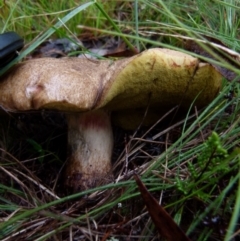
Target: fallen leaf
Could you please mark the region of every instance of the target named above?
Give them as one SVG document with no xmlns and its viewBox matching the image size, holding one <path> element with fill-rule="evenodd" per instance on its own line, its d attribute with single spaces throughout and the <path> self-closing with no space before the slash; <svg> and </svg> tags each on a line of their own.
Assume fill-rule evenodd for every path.
<svg viewBox="0 0 240 241">
<path fill-rule="evenodd" d="M 169 241 L 190 241 L 190 240 L 175 222 L 173 219 L 165 210 L 161 205 L 159 205 L 155 198 L 150 194 L 145 186 L 141 181 L 137 175 L 135 175 L 135 180 L 139 188 L 140 192 L 148 211 L 150 216 L 158 231 L 160 235 L 167 239 Z"/>
</svg>

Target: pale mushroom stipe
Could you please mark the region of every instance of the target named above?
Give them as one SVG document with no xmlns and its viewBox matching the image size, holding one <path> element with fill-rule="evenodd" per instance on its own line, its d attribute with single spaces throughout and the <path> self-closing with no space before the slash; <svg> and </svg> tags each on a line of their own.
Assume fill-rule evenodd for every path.
<svg viewBox="0 0 240 241">
<path fill-rule="evenodd" d="M 198 59 L 184 53 L 167 49 L 156 48 L 147 50 L 130 58 L 114 61 L 109 60 L 91 61 L 87 59 L 71 58 L 56 59 L 52 58 L 45 58 L 29 60 L 19 64 L 12 68 L 8 73 L 1 77 L 0 86 L 0 104 L 4 110 L 13 111 L 23 111 L 45 109 L 59 110 L 66 113 L 68 124 L 68 136 L 69 154 L 66 166 L 66 185 L 76 191 L 83 190 L 113 181 L 111 160 L 113 145 L 113 138 L 111 120 L 125 128 L 132 128 L 137 126 L 135 119 L 140 122 L 140 118 L 134 118 L 134 114 L 143 113 L 149 104 L 149 114 L 151 123 L 151 113 L 159 116 L 167 109 L 178 105 L 181 99 L 181 106 L 187 110 L 192 103 L 200 108 L 210 103 L 218 93 L 221 88 L 222 76 L 214 67 L 207 63 L 203 63 Z"/>
</svg>

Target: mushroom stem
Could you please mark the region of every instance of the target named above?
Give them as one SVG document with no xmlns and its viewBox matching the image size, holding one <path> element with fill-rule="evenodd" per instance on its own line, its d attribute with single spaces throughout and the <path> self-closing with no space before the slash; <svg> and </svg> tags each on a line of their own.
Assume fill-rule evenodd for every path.
<svg viewBox="0 0 240 241">
<path fill-rule="evenodd" d="M 67 187 L 71 188 L 75 192 L 98 186 L 98 185 L 109 182 L 112 177 L 111 166 L 111 160 L 113 145 L 113 137 L 111 123 L 109 114 L 103 110 L 96 110 L 84 113 L 70 114 L 68 117 L 68 134 L 69 156 L 67 163 L 66 172 L 67 176 L 66 183 Z"/>
</svg>

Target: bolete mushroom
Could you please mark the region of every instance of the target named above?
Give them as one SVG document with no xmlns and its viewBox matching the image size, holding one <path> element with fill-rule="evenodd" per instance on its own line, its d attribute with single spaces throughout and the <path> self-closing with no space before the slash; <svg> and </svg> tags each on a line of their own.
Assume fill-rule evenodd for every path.
<svg viewBox="0 0 240 241">
<path fill-rule="evenodd" d="M 68 127 L 69 158 L 66 165 L 67 173 L 66 184 L 76 191 L 86 189 L 107 182 L 112 179 L 111 162 L 111 157 L 113 145 L 113 139 L 110 116 L 112 112 L 116 114 L 118 123 L 127 128 L 132 125 L 130 116 L 137 110 L 144 110 L 149 105 L 149 112 L 161 114 L 162 110 L 180 104 L 184 108 L 188 108 L 194 100 L 197 106 L 202 107 L 211 102 L 220 90 L 222 77 L 214 67 L 207 63 L 203 63 L 198 59 L 184 53 L 167 49 L 156 48 L 147 50 L 133 57 L 115 61 L 108 60 L 94 61 L 86 59 L 70 58 L 55 59 L 49 58 L 43 58 L 26 61 L 15 66 L 8 73 L 1 77 L 0 84 L 0 105 L 7 111 L 22 111 L 44 109 L 56 109 L 67 113 Z M 124 120 L 123 116 L 129 118 Z"/>
</svg>

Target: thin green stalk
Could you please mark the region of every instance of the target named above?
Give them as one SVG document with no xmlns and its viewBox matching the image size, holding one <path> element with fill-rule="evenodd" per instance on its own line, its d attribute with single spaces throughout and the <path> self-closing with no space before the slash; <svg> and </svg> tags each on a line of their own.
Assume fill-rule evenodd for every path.
<svg viewBox="0 0 240 241">
<path fill-rule="evenodd" d="M 107 13 L 101 6 L 101 4 L 99 4 L 96 0 L 95 4 L 96 6 L 99 10 L 110 23 L 113 27 L 117 33 L 121 34 L 122 33 L 120 29 L 115 23 L 112 19 Z M 122 38 L 126 44 L 131 50 L 136 51 L 134 47 L 128 39 L 123 35 L 121 35 Z"/>
<path fill-rule="evenodd" d="M 228 241 L 232 240 L 232 237 L 231 237 L 233 234 L 238 222 L 240 211 L 240 178 L 239 176 L 238 183 L 238 188 L 237 190 L 235 204 L 233 209 L 233 213 L 228 227 L 226 235 L 224 239 L 224 241 Z M 238 158 L 239 162 L 239 174 L 240 172 L 240 157 Z"/>
<path fill-rule="evenodd" d="M 71 11 L 71 12 L 61 19 L 52 27 L 48 30 L 41 36 L 32 44 L 25 50 L 16 58 L 12 61 L 6 66 L 2 69 L 0 71 L 0 76 L 3 74 L 14 65 L 19 61 L 26 56 L 35 49 L 42 43 L 52 35 L 55 31 L 61 27 L 67 22 L 82 11 L 94 4 L 94 2 L 93 1 L 84 4 Z"/>
<path fill-rule="evenodd" d="M 3 29 L 1 31 L 3 34 L 5 31 L 9 21 L 11 21 L 11 16 L 12 18 L 13 13 L 15 10 L 17 6 L 20 1 L 21 0 L 17 0 L 16 3 L 15 2 L 13 9 L 12 7 L 9 15 L 4 26 L 3 25 Z M 6 4 L 5 2 L 4 4 Z"/>
<path fill-rule="evenodd" d="M 134 10 L 135 26 L 135 34 L 137 38 L 138 36 L 139 38 L 139 29 L 138 14 L 138 10 L 139 12 L 138 7 L 138 0 L 134 0 Z M 136 40 L 136 46 L 138 50 L 139 51 L 140 51 L 140 47 L 139 40 L 138 38 Z"/>
<path fill-rule="evenodd" d="M 206 208 L 204 212 L 200 214 L 196 220 L 192 223 L 187 232 L 187 235 L 191 234 L 199 223 L 212 209 L 216 209 L 219 205 L 218 203 L 221 203 L 224 198 L 232 187 L 233 187 L 240 177 L 240 173 L 234 177 L 229 183 L 227 187 L 223 190 L 222 191 L 220 195 Z"/>
<path fill-rule="evenodd" d="M 13 217 L 9 220 L 2 223 L 0 223 L 0 230 L 2 230 L 8 226 L 14 224 L 14 223 L 24 219 L 40 211 L 48 208 L 65 202 L 68 201 L 79 198 L 88 194 L 92 193 L 96 191 L 106 190 L 108 189 L 122 187 L 127 186 L 132 183 L 133 183 L 133 181 L 129 181 L 127 182 L 123 182 L 115 184 L 110 184 L 92 189 L 88 190 L 78 193 L 67 196 L 60 199 L 56 200 L 53 201 L 40 206 L 27 211 L 22 213 L 23 214 L 18 215 L 15 217 Z M 93 211 L 96 212 L 96 211 L 97 210 Z"/>
</svg>

